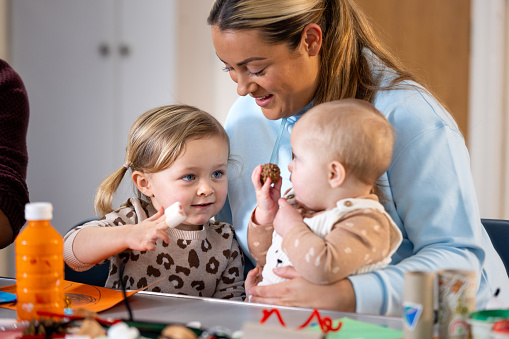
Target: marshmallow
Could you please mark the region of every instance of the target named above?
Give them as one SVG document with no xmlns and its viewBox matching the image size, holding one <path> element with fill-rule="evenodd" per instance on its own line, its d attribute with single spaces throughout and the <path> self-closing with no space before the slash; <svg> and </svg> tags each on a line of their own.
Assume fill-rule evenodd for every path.
<svg viewBox="0 0 509 339">
<path fill-rule="evenodd" d="M 173 228 L 179 225 L 186 220 L 186 215 L 180 202 L 175 202 L 175 203 L 165 209 L 166 223 L 170 228 Z"/>
<path fill-rule="evenodd" d="M 139 330 L 137 328 L 133 327 L 129 327 L 126 323 L 122 322 L 120 322 L 113 325 L 108 329 L 107 334 L 109 339 L 135 339 L 139 338 L 140 334 Z"/>
</svg>

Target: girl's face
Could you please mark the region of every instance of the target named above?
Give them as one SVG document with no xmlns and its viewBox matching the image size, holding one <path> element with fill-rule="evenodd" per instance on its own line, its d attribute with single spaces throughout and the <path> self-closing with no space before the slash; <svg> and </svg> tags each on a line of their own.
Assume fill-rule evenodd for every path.
<svg viewBox="0 0 509 339">
<path fill-rule="evenodd" d="M 218 136 L 213 136 L 209 138 L 188 140 L 185 144 L 184 151 L 170 167 L 157 173 L 147 174 L 147 178 L 150 188 L 147 195 L 153 194 L 152 202 L 157 211 L 162 205 L 165 209 L 177 201 L 181 203 L 188 219 L 183 224 L 192 225 L 202 225 L 219 212 L 225 203 L 227 192 L 227 176 L 228 154 L 227 144 L 224 139 Z"/>
<path fill-rule="evenodd" d="M 212 40 L 218 57 L 224 64 L 231 78 L 237 84 L 237 93 L 241 96 L 249 95 L 253 97 L 267 119 L 274 120 L 289 117 L 297 113 L 311 101 L 317 88 L 318 70 L 318 52 L 321 43 L 321 34 L 312 36 L 308 39 L 303 39 L 295 51 L 291 51 L 286 44 L 269 44 L 263 41 L 256 29 L 248 30 L 232 30 L 222 31 L 216 26 L 212 26 Z M 316 44 L 316 37 L 320 43 Z"/>
</svg>

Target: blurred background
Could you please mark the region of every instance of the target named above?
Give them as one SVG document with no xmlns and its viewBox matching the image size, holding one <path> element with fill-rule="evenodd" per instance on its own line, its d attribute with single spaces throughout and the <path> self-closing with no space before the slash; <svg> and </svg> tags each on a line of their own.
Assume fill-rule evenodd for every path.
<svg viewBox="0 0 509 339">
<path fill-rule="evenodd" d="M 7 60 L 22 77 L 28 92 L 31 109 L 28 136 L 28 185 L 31 201 L 48 201 L 54 204 L 53 226 L 62 234 L 83 220 L 94 218 L 93 201 L 96 188 L 107 175 L 122 166 L 128 129 L 135 119 L 146 110 L 161 105 L 177 103 L 191 104 L 209 112 L 224 122 L 230 106 L 237 97 L 235 85 L 222 68 L 215 54 L 206 20 L 213 0 L 0 0 L 0 58 Z M 468 145 L 481 214 L 485 218 L 509 218 L 509 152 L 507 136 L 509 123 L 509 0 L 355 0 L 374 21 L 376 30 L 403 62 L 418 74 L 445 103 L 457 121 Z M 0 276 L 14 276 L 14 244 L 0 251 Z M 119 204 L 132 194 L 131 184 L 126 179 L 114 203 Z"/>
</svg>

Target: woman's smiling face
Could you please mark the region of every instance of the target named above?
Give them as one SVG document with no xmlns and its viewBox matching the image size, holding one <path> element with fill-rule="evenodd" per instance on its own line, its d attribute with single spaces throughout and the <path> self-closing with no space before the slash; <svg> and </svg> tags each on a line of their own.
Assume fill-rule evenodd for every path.
<svg viewBox="0 0 509 339">
<path fill-rule="evenodd" d="M 297 113 L 307 105 L 312 99 L 316 90 L 318 75 L 318 50 L 309 43 L 309 39 L 303 38 L 297 48 L 292 52 L 285 43 L 273 44 L 266 43 L 256 29 L 246 30 L 230 30 L 222 31 L 215 25 L 211 27 L 213 43 L 218 57 L 224 64 L 232 79 L 237 85 L 237 91 L 240 96 L 249 95 L 253 97 L 267 119 L 274 120 L 289 117 Z"/>
</svg>

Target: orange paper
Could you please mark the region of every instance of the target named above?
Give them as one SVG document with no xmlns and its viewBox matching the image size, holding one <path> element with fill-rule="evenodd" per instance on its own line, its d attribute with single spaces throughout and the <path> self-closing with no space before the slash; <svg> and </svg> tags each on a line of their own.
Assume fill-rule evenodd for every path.
<svg viewBox="0 0 509 339">
<path fill-rule="evenodd" d="M 124 297 L 122 291 L 116 290 L 90 285 L 64 280 L 64 293 L 71 301 L 71 309 L 81 308 L 85 308 L 98 313 L 114 306 L 123 300 Z M 16 294 L 16 285 L 9 285 L 11 286 L 0 287 L 0 291 Z M 0 307 L 16 310 L 16 302 L 0 304 Z M 127 298 L 141 290 L 139 290 L 126 292 Z"/>
</svg>

